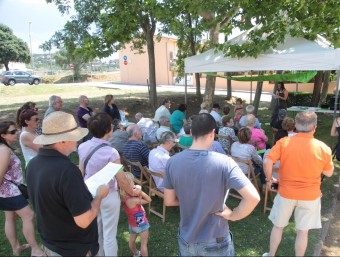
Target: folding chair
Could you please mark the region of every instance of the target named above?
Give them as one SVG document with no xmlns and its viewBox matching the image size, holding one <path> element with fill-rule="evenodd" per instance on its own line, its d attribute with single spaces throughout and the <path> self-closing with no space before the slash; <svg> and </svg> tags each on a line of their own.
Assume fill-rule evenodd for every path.
<svg viewBox="0 0 340 257">
<path fill-rule="evenodd" d="M 143 173 L 144 169 L 140 162 L 133 162 L 127 159 L 126 157 L 122 156 L 121 157 L 121 161 L 126 170 L 127 171 L 133 173 L 132 171 L 132 167 L 138 167 L 140 170 L 141 171 L 140 178 L 138 178 L 134 176 L 134 183 L 135 183 L 143 187 L 143 186 L 147 186 L 148 182 L 144 177 L 145 172 L 144 171 Z"/>
<path fill-rule="evenodd" d="M 254 167 L 251 159 L 244 159 L 237 157 L 231 156 L 232 159 L 237 163 L 243 163 L 247 165 L 248 165 L 247 176 L 248 178 L 252 183 L 258 192 L 260 193 L 259 186 L 258 187 L 257 179 L 260 175 L 260 173 L 256 175 L 255 174 Z M 240 195 L 232 193 L 229 193 L 229 195 L 239 199 L 243 199 L 242 198 Z"/>
<path fill-rule="evenodd" d="M 268 201 L 268 197 L 269 195 L 271 200 L 273 203 L 274 198 L 274 194 L 278 193 L 276 191 L 272 191 L 269 187 L 269 184 L 266 184 L 265 194 L 264 203 L 264 207 L 263 212 L 266 213 L 266 211 L 270 211 L 272 209 L 269 207 L 267 207 Z M 273 172 L 273 176 L 277 178 L 278 178 L 278 176 L 277 172 Z"/>
<path fill-rule="evenodd" d="M 164 222 L 165 222 L 166 207 L 164 201 L 164 193 L 157 189 L 157 188 L 153 179 L 153 176 L 155 176 L 163 179 L 164 177 L 163 173 L 154 172 L 149 169 L 148 167 L 144 166 L 144 173 L 145 171 L 148 175 L 149 187 L 149 196 L 156 195 L 161 198 L 163 199 L 163 206 L 162 213 L 161 213 L 157 211 L 151 206 L 152 204 L 152 202 L 149 203 L 149 214 L 152 213 L 161 218 L 163 223 Z"/>
</svg>

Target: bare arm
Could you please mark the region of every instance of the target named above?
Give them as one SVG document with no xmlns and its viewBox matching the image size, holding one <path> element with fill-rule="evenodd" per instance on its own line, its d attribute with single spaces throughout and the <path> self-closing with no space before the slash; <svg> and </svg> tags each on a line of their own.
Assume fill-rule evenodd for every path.
<svg viewBox="0 0 340 257">
<path fill-rule="evenodd" d="M 337 122 L 336 122 L 338 118 L 337 118 L 335 119 L 334 119 L 331 130 L 331 136 L 338 136 L 338 133 L 336 128 L 337 126 Z"/>
<path fill-rule="evenodd" d="M 175 190 L 170 189 L 166 189 L 165 187 L 164 192 L 164 202 L 166 206 L 179 206 L 179 202 L 175 192 Z"/>
<path fill-rule="evenodd" d="M 4 175 L 5 175 L 8 170 L 8 166 L 10 161 L 10 149 L 9 149 L 5 146 L 0 146 L 0 184 L 2 183 Z"/>
<path fill-rule="evenodd" d="M 104 198 L 108 195 L 109 191 L 109 186 L 107 185 L 103 185 L 99 186 L 96 193 L 96 197 L 92 200 L 91 204 L 91 208 L 89 210 L 82 214 L 74 217 L 74 220 L 77 225 L 78 226 L 84 229 L 88 227 L 98 214 L 100 207 L 101 202 L 103 198 Z"/>
<path fill-rule="evenodd" d="M 331 177 L 333 175 L 334 169 L 334 165 L 333 168 L 330 170 L 321 172 L 327 177 Z"/>
<path fill-rule="evenodd" d="M 152 200 L 147 194 L 142 191 L 141 190 L 141 194 L 137 197 L 130 198 L 126 201 L 126 205 L 130 208 L 132 208 L 136 206 L 138 204 L 144 205 L 150 203 Z"/>
<path fill-rule="evenodd" d="M 254 184 L 249 184 L 244 187 L 238 191 L 242 197 L 242 199 L 238 206 L 233 210 L 229 209 L 225 204 L 224 209 L 222 212 L 217 212 L 216 215 L 220 216 L 228 220 L 235 221 L 240 220 L 248 216 L 254 209 L 260 200 L 260 197 L 256 189 L 253 185 Z"/>
<path fill-rule="evenodd" d="M 35 137 L 35 136 L 30 133 L 24 133 L 26 134 L 22 136 L 22 142 L 25 146 L 30 148 L 37 152 L 39 151 L 39 150 L 42 146 L 43 145 L 35 144 L 34 145 L 33 141 Z"/>
<path fill-rule="evenodd" d="M 268 158 L 264 158 L 266 159 L 263 162 L 263 167 L 265 175 L 268 181 L 272 179 L 272 174 L 273 164 L 274 164 L 272 160 Z"/>
<path fill-rule="evenodd" d="M 124 171 L 120 171 L 122 172 L 117 173 L 115 177 L 116 177 L 119 187 L 121 188 L 127 193 L 132 196 L 137 196 L 139 195 L 141 191 L 141 187 L 138 185 L 136 185 L 133 187 L 132 188 L 126 177 L 124 173 Z M 121 164 L 120 160 L 117 160 L 113 163 Z"/>
</svg>

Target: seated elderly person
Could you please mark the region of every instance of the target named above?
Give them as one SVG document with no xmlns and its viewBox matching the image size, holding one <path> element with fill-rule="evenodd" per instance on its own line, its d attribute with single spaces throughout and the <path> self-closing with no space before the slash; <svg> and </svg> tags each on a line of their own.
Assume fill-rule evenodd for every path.
<svg viewBox="0 0 340 257">
<path fill-rule="evenodd" d="M 249 105 L 246 107 L 246 115 L 241 116 L 239 123 L 239 124 L 241 127 L 246 126 L 245 121 L 245 116 L 249 114 L 253 114 L 254 116 L 255 108 L 253 105 Z M 254 127 L 256 128 L 260 128 L 259 129 L 261 128 L 261 124 L 257 118 L 255 117 L 256 121 L 255 119 L 255 123 Z"/>
<path fill-rule="evenodd" d="M 156 135 L 158 142 L 160 139 L 160 137 L 162 133 L 167 131 L 171 131 L 170 126 L 170 118 L 164 115 L 159 118 L 160 127 L 156 130 Z"/>
<path fill-rule="evenodd" d="M 239 130 L 238 135 L 239 141 L 233 143 L 231 147 L 231 154 L 232 156 L 244 159 L 251 159 L 253 163 L 255 175 L 259 173 L 261 173 L 261 181 L 262 185 L 265 185 L 266 181 L 265 182 L 265 177 L 262 165 L 263 165 L 263 163 L 262 158 L 258 155 L 254 146 L 249 143 L 252 135 L 252 130 L 248 127 L 243 127 Z M 248 165 L 244 163 L 238 163 L 239 166 L 246 175 L 247 175 L 248 169 Z"/>
<path fill-rule="evenodd" d="M 256 119 L 254 115 L 252 114 L 247 114 L 245 118 L 245 122 L 246 126 L 250 128 L 252 133 L 250 141 L 257 149 L 258 150 L 266 149 L 267 148 L 266 143 L 268 141 L 268 137 L 265 134 L 263 129 L 259 129 L 254 127 L 256 122 Z"/>
<path fill-rule="evenodd" d="M 218 135 L 225 136 L 229 136 L 232 142 L 230 143 L 232 143 L 238 140 L 238 139 L 233 128 L 232 129 L 233 125 L 231 121 L 232 120 L 230 115 L 224 115 L 222 119 L 222 126 L 219 130 Z M 228 149 L 230 146 L 230 144 L 229 140 L 221 138 L 219 138 L 219 141 L 224 149 Z"/>
<path fill-rule="evenodd" d="M 171 102 L 170 99 L 164 99 L 161 106 L 157 109 L 155 113 L 154 120 L 156 122 L 160 122 L 160 118 L 161 116 L 165 116 L 169 118 L 170 119 L 171 114 L 169 110 L 171 106 Z"/>
<path fill-rule="evenodd" d="M 297 134 L 294 132 L 295 128 L 295 123 L 294 119 L 289 117 L 285 117 L 282 123 L 282 129 L 287 131 L 288 135 L 289 136 L 293 136 Z"/>
<path fill-rule="evenodd" d="M 180 134 L 179 140 L 179 144 L 183 146 L 190 147 L 192 145 L 193 139 L 191 135 L 191 122 L 186 123 L 183 127 L 185 134 L 181 135 Z"/>
<path fill-rule="evenodd" d="M 123 145 L 122 150 L 122 155 L 130 161 L 135 162 L 140 162 L 142 166 L 148 166 L 149 149 L 145 143 L 141 142 L 142 136 L 142 132 L 138 125 L 137 124 L 133 124 L 129 126 L 128 126 L 127 130 L 128 134 L 128 141 Z M 136 167 L 132 167 L 132 173 L 133 173 L 135 177 L 140 178 L 141 174 L 140 168 Z"/>
<path fill-rule="evenodd" d="M 157 143 L 156 132 L 158 128 L 158 126 L 156 122 L 155 122 L 150 118 L 144 118 L 142 113 L 139 112 L 135 114 L 135 118 L 137 122 L 137 124 L 140 128 L 142 132 L 143 137 L 143 141 L 146 143 L 150 142 L 153 143 Z"/>
<path fill-rule="evenodd" d="M 45 113 L 44 118 L 48 116 L 51 113 L 56 111 L 60 111 L 62 109 L 63 103 L 63 102 L 60 96 L 52 95 L 49 99 L 49 106 Z"/>
<path fill-rule="evenodd" d="M 162 133 L 160 140 L 161 144 L 152 150 L 150 151 L 149 158 L 149 169 L 154 172 L 162 173 L 163 174 L 165 173 L 165 169 L 167 162 L 170 157 L 169 151 L 173 148 L 176 136 L 173 132 L 169 131 L 167 131 Z M 159 190 L 163 192 L 164 190 L 163 183 L 163 179 L 159 177 L 155 176 L 153 176 L 156 186 Z"/>
<path fill-rule="evenodd" d="M 109 139 L 109 143 L 110 142 L 112 147 L 116 149 L 121 155 L 122 152 L 122 147 L 124 143 L 128 141 L 128 133 L 125 131 L 121 122 L 122 121 L 118 119 L 114 119 L 112 123 L 113 127 L 113 131 L 112 135 Z"/>
</svg>

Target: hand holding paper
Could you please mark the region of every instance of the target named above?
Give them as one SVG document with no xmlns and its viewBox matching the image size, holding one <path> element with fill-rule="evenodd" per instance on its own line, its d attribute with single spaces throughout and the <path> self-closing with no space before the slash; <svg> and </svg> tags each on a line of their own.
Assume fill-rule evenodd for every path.
<svg viewBox="0 0 340 257">
<path fill-rule="evenodd" d="M 123 169 L 123 165 L 110 162 L 109 163 L 95 174 L 86 180 L 85 183 L 87 186 L 90 192 L 93 196 L 97 196 L 96 195 L 98 187 L 104 184 L 108 184 L 114 177 L 117 173 Z"/>
</svg>

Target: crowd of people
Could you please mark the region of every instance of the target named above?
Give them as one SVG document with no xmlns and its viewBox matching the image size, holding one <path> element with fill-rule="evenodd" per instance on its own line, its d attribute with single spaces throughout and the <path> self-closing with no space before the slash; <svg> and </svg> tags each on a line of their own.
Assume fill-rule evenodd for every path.
<svg viewBox="0 0 340 257">
<path fill-rule="evenodd" d="M 229 106 L 220 107 L 217 102 L 210 107 L 207 101 L 202 103 L 200 112 L 187 118 L 187 106 L 182 103 L 171 113 L 171 99 L 165 99 L 152 117 L 144 117 L 142 112 L 135 113 L 135 123 L 123 121 L 125 114 L 114 102 L 114 95 L 106 95 L 102 110 L 91 108 L 88 96 L 79 96 L 79 106 L 74 115 L 62 111 L 63 102 L 60 96 L 49 97 L 49 106 L 40 125 L 38 109 L 34 102 L 27 102 L 17 112 L 16 123 L 12 121 L 0 121 L 0 210 L 5 211 L 5 233 L 15 255 L 30 247 L 32 256 L 118 256 L 117 231 L 121 204 L 127 216 L 130 236 L 129 247 L 134 256 L 148 256 L 147 244 L 150 226 L 143 205 L 153 200 L 133 181 L 144 175 L 138 166 L 133 166 L 131 172 L 122 170 L 114 176 L 108 185 L 104 184 L 98 187 L 96 194 L 92 196 L 84 182 L 110 163 L 121 164 L 122 157 L 132 162 L 137 162 L 154 172 L 164 174 L 164 179 L 154 176 L 155 185 L 164 195 L 164 201 L 167 206 L 180 206 L 180 218 L 178 241 L 180 256 L 205 256 L 207 251 L 214 256 L 234 256 L 233 236 L 227 223 L 248 217 L 260 200 L 260 193 L 247 176 L 248 169 L 247 165 L 235 162 L 233 157 L 252 160 L 255 172 L 260 175 L 263 190 L 276 183 L 279 187 L 269 218 L 273 223 L 269 252 L 263 256 L 274 256 L 281 240 L 282 232 L 294 211 L 297 234 L 295 251 L 298 256 L 304 255 L 308 240 L 308 230 L 321 227 L 320 206 L 320 191 L 321 175 L 331 176 L 334 170 L 330 148 L 313 137 L 317 123 L 316 113 L 309 111 L 298 113 L 295 119 L 287 117 L 286 106 L 281 102 L 287 99 L 283 84 L 278 91 L 278 106 L 271 123 L 273 130 L 273 146 L 268 145 L 268 138 L 255 114 L 254 105 L 248 105 L 244 108 L 242 99 L 238 98 L 231 114 Z M 20 129 L 19 143 L 25 162 L 28 193 L 33 210 L 16 185 L 24 182 L 21 165 L 11 146 L 16 139 Z M 242 198 L 237 207 L 232 210 L 224 203 L 230 189 L 236 190 Z M 28 244 L 21 245 L 17 238 L 16 215 L 23 220 L 23 232 Z M 34 234 L 34 214 L 43 248 L 38 247 Z M 79 164 L 72 163 L 68 156 L 76 150 L 79 156 Z M 136 246 L 137 235 L 142 239 L 140 251 Z M 332 127 L 332 135 L 336 135 L 336 129 Z"/>
</svg>

